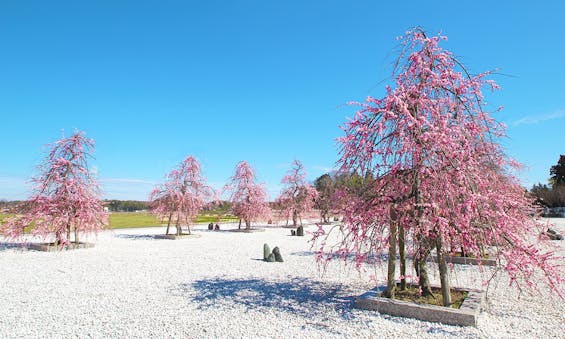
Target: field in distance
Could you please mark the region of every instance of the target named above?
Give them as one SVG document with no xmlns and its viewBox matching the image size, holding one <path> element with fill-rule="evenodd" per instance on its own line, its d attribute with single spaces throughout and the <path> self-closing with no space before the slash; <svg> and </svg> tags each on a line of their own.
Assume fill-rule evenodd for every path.
<svg viewBox="0 0 565 339">
<path fill-rule="evenodd" d="M 152 227 L 166 225 L 166 221 L 162 222 L 158 217 L 146 212 L 112 212 L 109 217 L 110 227 L 111 229 L 120 228 Z M 218 219 L 218 215 L 199 215 L 195 223 L 209 223 L 211 222 L 216 223 Z M 231 222 L 235 222 L 239 220 L 238 218 L 231 216 L 221 216 L 220 223 Z M 8 215 L 0 213 L 0 225 Z"/>
<path fill-rule="evenodd" d="M 147 212 L 111 212 L 109 218 L 110 224 L 110 228 L 114 229 L 117 228 L 150 227 L 166 225 L 166 222 Z M 195 223 L 216 223 L 218 219 L 218 215 L 199 215 Z M 235 222 L 239 220 L 238 218 L 231 216 L 230 217 L 222 216 L 220 222 L 220 223 L 229 222 Z"/>
</svg>

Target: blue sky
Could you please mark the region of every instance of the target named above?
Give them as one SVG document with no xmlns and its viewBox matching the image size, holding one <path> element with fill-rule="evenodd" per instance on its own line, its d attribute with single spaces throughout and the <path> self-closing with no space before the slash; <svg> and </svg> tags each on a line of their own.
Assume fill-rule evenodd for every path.
<svg viewBox="0 0 565 339">
<path fill-rule="evenodd" d="M 547 181 L 549 169 L 565 151 L 565 26 L 563 20 L 565 2 L 557 1 L 426 1 L 422 2 L 326 1 L 1 1 L 0 9 L 0 199 L 25 199 L 30 191 L 27 182 L 44 155 L 45 145 L 79 128 L 96 141 L 95 159 L 90 164 L 96 168 L 106 198 L 145 200 L 152 186 L 162 181 L 165 174 L 190 153 L 201 161 L 206 178 L 218 188 L 231 176 L 237 161 L 246 160 L 256 169 L 259 181 L 266 183 L 272 199 L 280 190 L 280 181 L 294 159 L 304 161 L 310 181 L 334 167 L 337 156 L 336 138 L 343 134 L 338 128 L 354 110 L 345 103 L 364 100 L 367 95 L 382 97 L 398 47 L 395 38 L 414 26 L 422 26 L 430 35 L 441 31 L 450 38 L 443 46 L 458 56 L 473 73 L 496 69 L 501 73 L 494 78 L 504 89 L 487 97 L 492 107 L 506 106 L 495 118 L 506 123 L 508 138 L 502 141 L 508 154 L 527 166 L 521 175 L 524 186 Z"/>
</svg>

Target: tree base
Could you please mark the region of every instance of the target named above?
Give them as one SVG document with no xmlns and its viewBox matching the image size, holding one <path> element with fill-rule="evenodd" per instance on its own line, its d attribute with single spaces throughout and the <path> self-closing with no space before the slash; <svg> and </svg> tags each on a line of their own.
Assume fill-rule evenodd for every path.
<svg viewBox="0 0 565 339">
<path fill-rule="evenodd" d="M 253 228 L 247 229 L 244 228 L 240 229 L 232 229 L 226 230 L 230 232 L 248 233 L 264 232 L 265 230 L 266 229 L 258 228 Z"/>
<path fill-rule="evenodd" d="M 162 235 L 155 235 L 154 238 L 157 239 L 177 240 L 182 239 L 198 238 L 202 236 L 199 234 L 183 234 L 179 235 L 173 234 L 164 234 L 166 235 L 160 234 Z"/>
<path fill-rule="evenodd" d="M 452 291 L 457 291 L 466 292 L 467 295 L 458 309 L 449 307 L 439 306 L 386 298 L 382 296 L 386 288 L 385 284 L 369 291 L 358 297 L 355 301 L 355 306 L 361 309 L 372 310 L 391 315 L 441 323 L 450 325 L 469 326 L 476 326 L 478 316 L 481 310 L 485 308 L 485 292 L 480 290 L 459 288 L 452 288 Z M 439 288 L 439 286 L 432 286 L 432 288 Z"/>
<path fill-rule="evenodd" d="M 67 250 L 79 249 L 86 248 L 90 248 L 94 247 L 95 243 L 82 242 L 77 243 L 71 243 L 65 246 L 61 246 L 55 243 L 33 243 L 27 244 L 27 248 L 31 250 L 50 252 L 56 251 Z"/>
<path fill-rule="evenodd" d="M 448 263 L 466 265 L 473 265 L 492 266 L 496 266 L 497 262 L 495 258 L 491 258 L 487 257 L 479 258 L 454 255 L 453 256 L 449 255 L 445 255 L 446 262 Z M 431 254 L 430 260 L 437 263 L 437 256 Z"/>
</svg>

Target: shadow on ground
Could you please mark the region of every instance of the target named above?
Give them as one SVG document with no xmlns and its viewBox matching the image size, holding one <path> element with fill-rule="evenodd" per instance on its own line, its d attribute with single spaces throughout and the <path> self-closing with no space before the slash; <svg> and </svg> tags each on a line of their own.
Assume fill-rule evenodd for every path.
<svg viewBox="0 0 565 339">
<path fill-rule="evenodd" d="M 12 249 L 24 250 L 28 250 L 27 245 L 26 243 L 22 243 L 0 242 L 0 252 L 5 251 Z"/>
<path fill-rule="evenodd" d="M 147 234 L 116 234 L 115 237 L 123 239 L 138 240 L 153 240 L 155 239 L 155 235 Z"/>
<path fill-rule="evenodd" d="M 243 305 L 249 309 L 268 308 L 304 317 L 323 316 L 329 311 L 335 310 L 345 319 L 350 319 L 354 317 L 352 310 L 354 305 L 354 296 L 343 296 L 344 286 L 339 284 L 329 284 L 304 278 L 295 278 L 281 282 L 274 282 L 261 279 L 228 279 L 217 278 L 213 279 L 201 280 L 188 284 L 183 284 L 179 287 L 183 293 L 199 304 L 199 309 L 216 308 L 219 304 L 230 302 Z"/>
<path fill-rule="evenodd" d="M 333 260 L 345 260 L 349 262 L 355 262 L 356 260 L 355 253 L 343 254 L 333 253 L 328 254 L 324 254 L 324 256 L 332 259 Z M 365 260 L 365 263 L 372 264 L 377 264 L 385 262 L 388 260 L 388 254 L 384 253 L 380 254 L 376 254 L 368 255 Z M 318 255 L 318 253 L 313 251 L 301 251 L 297 252 L 293 252 L 289 254 L 293 256 L 306 257 L 310 256 L 314 257 Z M 399 256 L 396 257 L 399 259 Z"/>
</svg>

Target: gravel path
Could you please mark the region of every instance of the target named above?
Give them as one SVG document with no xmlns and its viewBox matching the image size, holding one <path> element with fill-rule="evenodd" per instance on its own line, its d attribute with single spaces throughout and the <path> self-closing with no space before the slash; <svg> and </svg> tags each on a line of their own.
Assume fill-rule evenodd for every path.
<svg viewBox="0 0 565 339">
<path fill-rule="evenodd" d="M 98 235 L 95 248 L 50 253 L 25 250 L 4 242 L 0 247 L 0 338 L 42 337 L 182 337 L 301 337 L 305 338 L 356 337 L 425 338 L 429 337 L 534 338 L 565 337 L 565 307 L 563 302 L 553 297 L 529 297 L 507 287 L 508 281 L 504 276 L 499 279 L 497 288 L 489 290 L 488 310 L 480 315 L 478 328 L 451 326 L 393 317 L 353 308 L 353 297 L 375 286 L 369 277 L 374 274 L 382 278 L 385 271 L 369 269 L 362 274 L 337 262 L 329 265 L 325 274 L 321 276 L 308 242 L 309 237 L 291 237 L 289 229 L 271 228 L 256 233 L 212 232 L 205 230 L 206 226 L 198 226 L 194 232 L 202 237 L 177 240 L 156 240 L 152 235 L 164 233 L 164 228 L 147 228 L 106 231 Z M 481 287 L 481 276 L 474 267 L 457 265 L 452 279 L 454 286 Z M 261 260 L 263 243 L 280 247 L 285 263 L 266 263 Z M 558 220 L 556 228 L 565 234 L 565 220 Z M 314 231 L 314 225 L 305 230 Z"/>
</svg>

